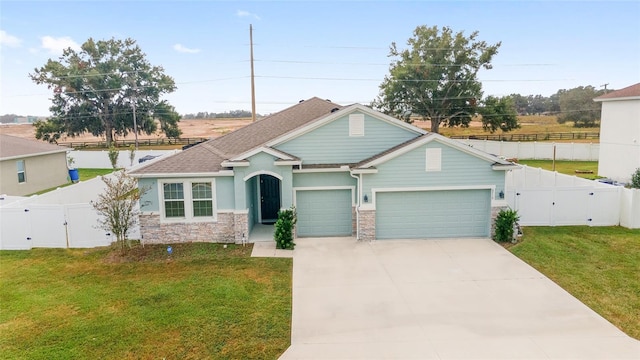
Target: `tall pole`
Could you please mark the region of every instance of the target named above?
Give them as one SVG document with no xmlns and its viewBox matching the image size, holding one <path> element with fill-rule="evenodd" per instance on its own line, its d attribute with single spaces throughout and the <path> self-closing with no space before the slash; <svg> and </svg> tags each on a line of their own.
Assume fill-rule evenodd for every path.
<svg viewBox="0 0 640 360">
<path fill-rule="evenodd" d="M 136 115 L 137 87 L 137 72 L 135 73 L 134 84 L 134 93 L 133 100 L 134 98 L 133 105 L 133 123 L 134 127 L 135 145 L 135 149 L 138 150 L 138 134 L 137 130 L 138 130 L 137 126 Z"/>
<path fill-rule="evenodd" d="M 255 90 L 254 67 L 253 49 L 252 30 L 252 25 L 250 24 L 250 49 L 251 83 L 251 95 L 252 117 L 252 122 L 256 121 L 255 98 Z"/>
</svg>

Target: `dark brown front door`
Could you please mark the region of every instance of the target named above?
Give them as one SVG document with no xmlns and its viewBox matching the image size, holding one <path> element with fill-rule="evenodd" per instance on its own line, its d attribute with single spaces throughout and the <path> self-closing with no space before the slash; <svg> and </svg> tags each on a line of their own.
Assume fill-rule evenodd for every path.
<svg viewBox="0 0 640 360">
<path fill-rule="evenodd" d="M 280 208 L 280 180 L 270 175 L 260 175 L 260 186 L 261 208 L 261 215 L 262 223 L 273 224 L 277 219 L 277 215 Z"/>
</svg>

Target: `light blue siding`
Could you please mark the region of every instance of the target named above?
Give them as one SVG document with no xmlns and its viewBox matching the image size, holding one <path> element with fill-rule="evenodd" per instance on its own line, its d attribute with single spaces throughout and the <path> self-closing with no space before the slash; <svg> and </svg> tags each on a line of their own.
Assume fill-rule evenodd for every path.
<svg viewBox="0 0 640 360">
<path fill-rule="evenodd" d="M 217 209 L 222 210 L 227 210 L 234 209 L 234 189 L 233 178 L 229 176 L 215 178 L 216 186 L 216 197 Z"/>
<path fill-rule="evenodd" d="M 298 221 L 296 227 L 298 236 L 303 237 L 346 236 L 351 236 L 352 232 L 352 196 L 350 190 L 314 190 L 310 191 L 296 191 L 296 209 Z"/>
<path fill-rule="evenodd" d="M 141 197 L 139 201 L 141 206 L 141 211 L 146 212 L 159 212 L 159 203 L 157 179 L 140 178 L 138 181 L 138 186 L 142 191 L 146 190 Z"/>
<path fill-rule="evenodd" d="M 250 233 L 258 217 L 257 210 L 257 206 L 254 204 L 259 204 L 257 197 L 257 177 L 254 177 L 246 181 L 245 191 L 247 195 L 246 206 L 248 210 L 248 222 L 249 231 Z"/>
<path fill-rule="evenodd" d="M 309 187 L 332 186 L 357 186 L 357 182 L 355 178 L 351 177 L 348 172 L 333 172 L 321 173 L 293 173 L 293 187 Z"/>
<path fill-rule="evenodd" d="M 354 137 L 349 137 L 349 115 L 346 115 L 307 133 L 275 147 L 281 150 L 294 155 L 302 159 L 304 164 L 354 163 L 358 162 L 420 135 L 420 134 L 365 114 L 364 127 L 364 136 Z"/>
<path fill-rule="evenodd" d="M 491 196 L 490 190 L 453 190 L 450 191 L 394 192 L 377 193 L 376 198 L 376 239 L 382 239 L 448 238 L 455 237 L 489 237 Z"/>
<path fill-rule="evenodd" d="M 247 175 L 264 173 L 266 171 L 277 174 L 282 177 L 281 184 L 281 207 L 286 208 L 290 207 L 293 203 L 292 196 L 292 171 L 291 166 L 279 166 L 274 164 L 276 159 L 271 155 L 264 153 L 258 153 L 247 159 L 251 165 L 247 167 L 234 167 L 235 207 L 236 210 L 243 210 L 247 209 L 247 200 L 246 185 L 244 179 Z"/>
<path fill-rule="evenodd" d="M 495 185 L 497 194 L 504 189 L 505 175 L 504 171 L 496 171 L 491 169 L 492 163 L 435 141 L 419 147 L 377 166 L 378 174 L 367 174 L 363 176 L 363 194 L 371 198 L 371 188 L 378 188 L 427 187 L 438 186 L 471 186 L 484 185 L 488 186 Z M 442 148 L 442 166 L 441 171 L 433 172 L 426 172 L 426 147 L 432 148 L 438 147 Z"/>
<path fill-rule="evenodd" d="M 140 178 L 138 181 L 138 185 L 140 189 L 147 189 L 147 192 L 143 194 L 140 200 L 141 207 L 141 211 L 145 211 L 160 212 L 159 200 L 158 179 L 152 178 Z M 216 192 L 215 196 L 216 200 L 216 205 L 218 210 L 225 210 L 234 209 L 234 191 L 233 178 L 231 177 L 223 176 L 221 177 L 215 177 L 216 188 Z M 177 178 L 177 181 L 184 181 L 185 178 Z M 192 181 L 197 181 L 198 178 L 192 178 Z"/>
</svg>

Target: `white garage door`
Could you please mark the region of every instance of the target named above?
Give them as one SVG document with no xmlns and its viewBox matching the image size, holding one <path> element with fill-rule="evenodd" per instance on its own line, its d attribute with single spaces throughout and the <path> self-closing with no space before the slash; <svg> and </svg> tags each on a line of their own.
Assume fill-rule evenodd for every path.
<svg viewBox="0 0 640 360">
<path fill-rule="evenodd" d="M 376 239 L 439 238 L 464 237 L 488 237 L 490 229 L 490 217 L 491 195 L 490 190 L 454 190 L 450 191 L 394 192 L 382 192 L 376 194 Z"/>
</svg>

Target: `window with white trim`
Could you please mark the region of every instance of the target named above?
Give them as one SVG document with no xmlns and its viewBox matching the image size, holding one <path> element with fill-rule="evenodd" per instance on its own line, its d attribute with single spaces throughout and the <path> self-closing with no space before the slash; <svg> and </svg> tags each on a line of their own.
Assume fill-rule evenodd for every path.
<svg viewBox="0 0 640 360">
<path fill-rule="evenodd" d="M 25 161 L 23 160 L 19 160 L 16 162 L 17 170 L 18 183 L 25 183 L 26 181 Z"/>
<path fill-rule="evenodd" d="M 210 182 L 200 182 L 198 183 L 192 183 L 193 213 L 193 217 L 209 217 L 213 216 L 213 200 L 212 187 Z"/>
<path fill-rule="evenodd" d="M 183 183 L 163 183 L 164 209 L 164 213 L 165 217 L 170 218 L 181 218 L 185 217 L 184 192 L 184 188 Z"/>
<path fill-rule="evenodd" d="M 350 114 L 349 117 L 349 136 L 352 137 L 360 136 L 364 136 L 364 114 Z"/>
<path fill-rule="evenodd" d="M 211 179 L 203 180 L 199 179 L 195 181 L 184 180 L 161 182 L 160 186 L 161 192 L 160 196 L 162 205 L 161 212 L 164 219 L 170 221 L 182 220 L 187 221 L 210 221 L 216 219 L 215 195 L 215 180 Z"/>
<path fill-rule="evenodd" d="M 441 148 L 426 148 L 426 166 L 425 171 L 430 172 L 436 172 L 441 171 L 441 166 L 442 162 L 441 155 Z"/>
</svg>

